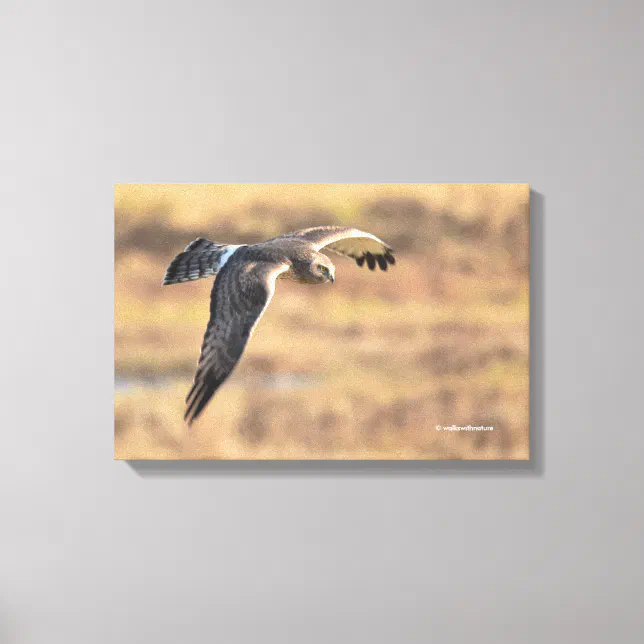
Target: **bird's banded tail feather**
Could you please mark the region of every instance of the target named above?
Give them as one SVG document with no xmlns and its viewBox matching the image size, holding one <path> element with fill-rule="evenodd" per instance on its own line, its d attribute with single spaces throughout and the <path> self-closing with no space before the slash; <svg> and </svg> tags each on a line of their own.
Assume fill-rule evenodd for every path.
<svg viewBox="0 0 644 644">
<path fill-rule="evenodd" d="M 163 285 L 169 285 L 215 276 L 239 246 L 235 245 L 221 244 L 202 238 L 198 238 L 187 246 L 184 251 L 175 257 L 167 268 L 163 281 Z"/>
</svg>

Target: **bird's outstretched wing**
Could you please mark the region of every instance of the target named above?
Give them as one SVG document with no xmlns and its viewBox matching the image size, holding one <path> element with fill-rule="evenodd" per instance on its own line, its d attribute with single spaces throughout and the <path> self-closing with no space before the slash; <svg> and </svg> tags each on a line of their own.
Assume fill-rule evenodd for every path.
<svg viewBox="0 0 644 644">
<path fill-rule="evenodd" d="M 389 264 L 395 264 L 393 249 L 374 235 L 353 228 L 334 226 L 321 226 L 297 231 L 285 236 L 301 238 L 311 243 L 317 252 L 323 249 L 329 250 L 354 259 L 360 267 L 366 262 L 369 269 L 374 270 L 377 264 L 384 272 Z"/>
<path fill-rule="evenodd" d="M 230 261 L 225 264 L 217 276 L 211 292 L 210 319 L 205 333 L 194 383 L 186 399 L 187 406 L 184 419 L 190 424 L 199 416 L 217 389 L 230 374 L 239 360 L 254 328 L 273 296 L 277 276 L 288 269 L 289 265 L 258 261 Z"/>
</svg>

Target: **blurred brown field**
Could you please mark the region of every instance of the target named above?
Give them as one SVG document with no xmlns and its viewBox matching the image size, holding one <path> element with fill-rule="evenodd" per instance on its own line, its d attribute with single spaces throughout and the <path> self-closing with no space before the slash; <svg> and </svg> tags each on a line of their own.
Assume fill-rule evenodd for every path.
<svg viewBox="0 0 644 644">
<path fill-rule="evenodd" d="M 115 458 L 126 459 L 529 459 L 529 187 L 525 185 L 427 185 L 407 184 L 363 185 L 123 185 L 115 188 Z M 254 243 L 295 229 L 324 224 L 351 225 L 373 233 L 395 247 L 397 264 L 385 273 L 358 268 L 353 261 L 332 255 L 337 277 L 335 285 L 311 286 L 282 281 L 234 373 L 190 429 L 183 422 L 184 400 L 193 377 L 208 316 L 212 279 L 161 287 L 165 266 L 198 235 L 220 242 Z M 436 426 L 494 426 L 492 432 L 436 431 Z"/>
</svg>

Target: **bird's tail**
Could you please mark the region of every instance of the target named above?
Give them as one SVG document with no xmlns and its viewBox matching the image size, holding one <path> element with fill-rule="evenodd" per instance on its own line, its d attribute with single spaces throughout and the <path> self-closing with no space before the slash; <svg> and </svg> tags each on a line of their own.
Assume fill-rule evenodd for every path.
<svg viewBox="0 0 644 644">
<path fill-rule="evenodd" d="M 184 251 L 176 256 L 168 266 L 163 281 L 163 285 L 167 285 L 196 280 L 201 278 L 215 276 L 228 259 L 239 246 L 235 245 L 221 244 L 202 238 L 198 238 L 187 246 Z"/>
</svg>

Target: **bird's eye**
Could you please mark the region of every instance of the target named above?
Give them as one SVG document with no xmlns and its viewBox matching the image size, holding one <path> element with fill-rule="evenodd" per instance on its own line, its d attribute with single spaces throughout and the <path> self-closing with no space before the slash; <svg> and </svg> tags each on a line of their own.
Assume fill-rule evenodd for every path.
<svg viewBox="0 0 644 644">
<path fill-rule="evenodd" d="M 320 271 L 324 274 L 326 274 L 328 273 L 328 269 L 326 266 L 322 265 L 319 266 Z"/>
</svg>

